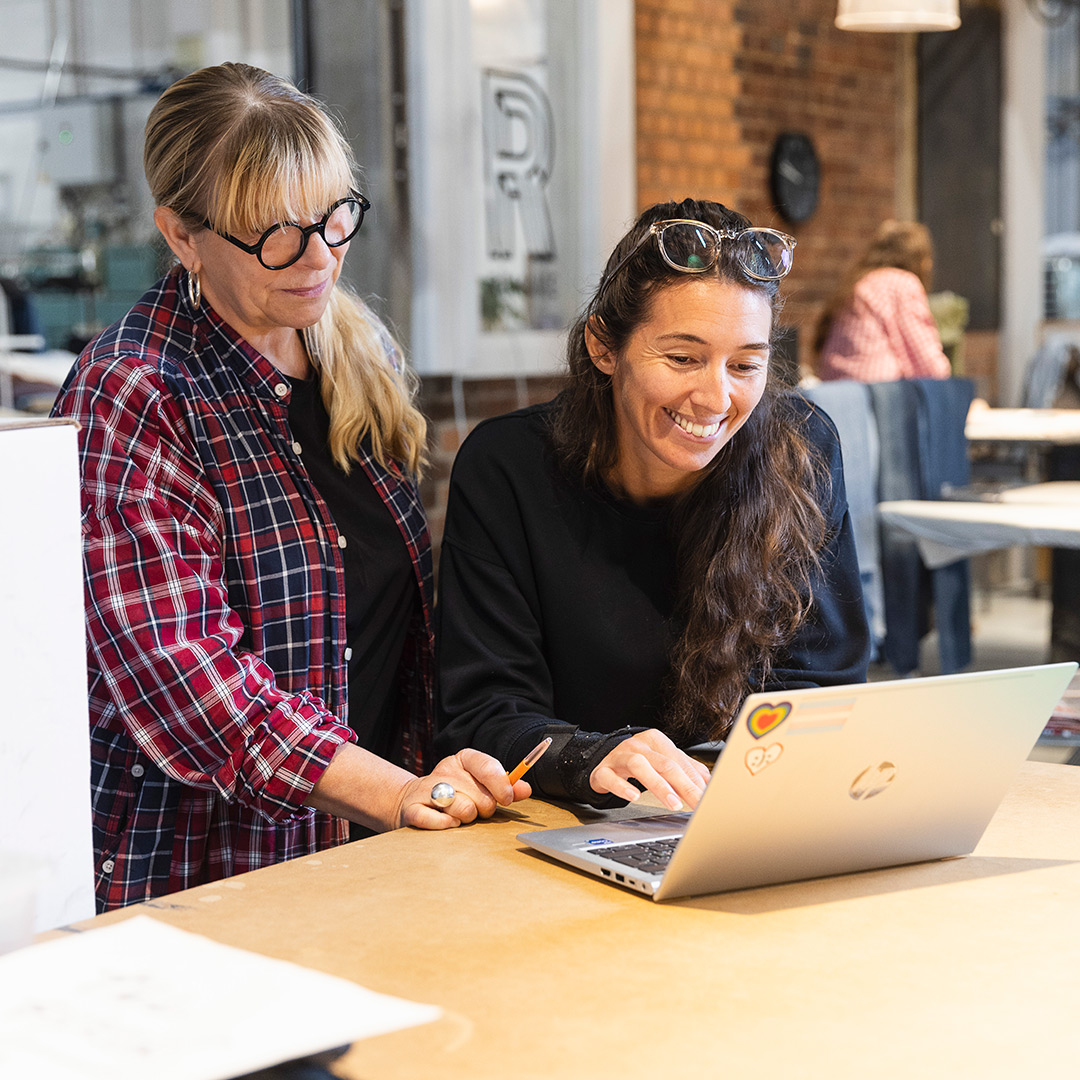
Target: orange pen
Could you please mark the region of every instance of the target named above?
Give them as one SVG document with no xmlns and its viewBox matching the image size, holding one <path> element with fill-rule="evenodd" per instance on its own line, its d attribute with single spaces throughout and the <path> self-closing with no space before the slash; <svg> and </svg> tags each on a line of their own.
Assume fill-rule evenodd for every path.
<svg viewBox="0 0 1080 1080">
<path fill-rule="evenodd" d="M 512 784 L 523 777 L 526 772 L 535 764 L 551 745 L 552 737 L 547 737 L 531 750 L 513 770 L 507 773 L 507 779 Z"/>
</svg>

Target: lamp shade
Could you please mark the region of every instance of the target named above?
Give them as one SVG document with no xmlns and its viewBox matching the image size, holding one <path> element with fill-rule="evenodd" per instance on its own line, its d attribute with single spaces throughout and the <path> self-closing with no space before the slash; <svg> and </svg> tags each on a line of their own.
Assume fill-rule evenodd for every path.
<svg viewBox="0 0 1080 1080">
<path fill-rule="evenodd" d="M 835 23 L 838 28 L 846 30 L 900 32 L 954 30 L 960 25 L 958 0 L 839 0 Z"/>
</svg>

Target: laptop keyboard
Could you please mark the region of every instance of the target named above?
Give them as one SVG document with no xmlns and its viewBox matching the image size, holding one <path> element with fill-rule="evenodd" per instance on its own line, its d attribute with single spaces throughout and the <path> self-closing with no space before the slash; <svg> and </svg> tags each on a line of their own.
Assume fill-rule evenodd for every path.
<svg viewBox="0 0 1080 1080">
<path fill-rule="evenodd" d="M 593 849 L 593 853 L 606 859 L 647 872 L 661 872 L 665 870 L 681 837 L 675 836 L 630 844 L 616 845 Z"/>
</svg>

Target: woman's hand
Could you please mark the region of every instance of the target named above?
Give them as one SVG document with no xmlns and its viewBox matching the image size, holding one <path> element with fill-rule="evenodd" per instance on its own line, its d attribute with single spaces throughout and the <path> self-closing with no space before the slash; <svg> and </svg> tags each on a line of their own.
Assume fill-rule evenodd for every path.
<svg viewBox="0 0 1080 1080">
<path fill-rule="evenodd" d="M 446 829 L 483 817 L 490 817 L 499 805 L 508 806 L 531 795 L 531 787 L 525 780 L 510 785 L 502 765 L 494 758 L 477 750 L 467 749 L 441 761 L 429 776 L 419 777 L 349 742 L 337 747 L 332 759 L 306 800 L 306 805 L 360 823 L 378 831 L 387 831 L 407 825 L 428 829 Z M 456 793 L 453 803 L 443 811 L 431 804 L 431 789 L 439 782 L 451 783 Z"/>
<path fill-rule="evenodd" d="M 398 800 L 397 825 L 429 829 L 445 829 L 491 816 L 499 806 L 509 806 L 515 801 L 528 798 L 532 792 L 530 785 L 521 779 L 511 786 L 503 767 L 495 758 L 474 749 L 466 749 L 440 761 L 429 775 L 413 779 L 402 787 Z M 431 789 L 440 782 L 449 783 L 457 792 L 451 805 L 441 810 L 431 804 Z"/>
<path fill-rule="evenodd" d="M 642 792 L 629 782 L 632 777 L 659 799 L 662 804 L 673 810 L 696 807 L 710 776 L 707 766 L 691 758 L 677 747 L 669 738 L 657 729 L 648 729 L 623 741 L 605 756 L 590 776 L 590 785 L 596 792 L 607 793 L 635 802 Z"/>
</svg>

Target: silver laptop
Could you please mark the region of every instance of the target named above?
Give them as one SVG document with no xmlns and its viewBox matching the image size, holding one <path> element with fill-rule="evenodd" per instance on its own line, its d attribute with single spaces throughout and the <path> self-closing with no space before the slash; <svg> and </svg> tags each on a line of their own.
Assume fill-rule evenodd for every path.
<svg viewBox="0 0 1080 1080">
<path fill-rule="evenodd" d="M 1078 667 L 1069 663 L 752 695 L 745 701 L 694 813 L 649 812 L 587 825 L 522 833 L 517 839 L 547 855 L 658 900 L 752 887 L 962 855 L 972 851 Z"/>
</svg>

